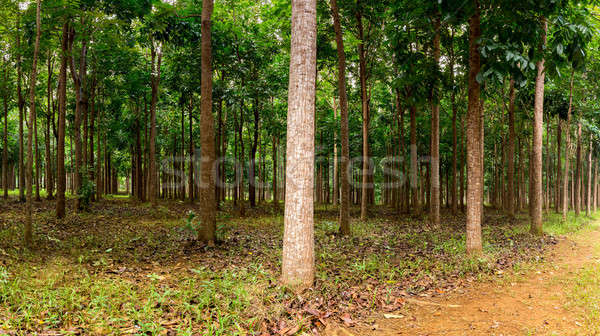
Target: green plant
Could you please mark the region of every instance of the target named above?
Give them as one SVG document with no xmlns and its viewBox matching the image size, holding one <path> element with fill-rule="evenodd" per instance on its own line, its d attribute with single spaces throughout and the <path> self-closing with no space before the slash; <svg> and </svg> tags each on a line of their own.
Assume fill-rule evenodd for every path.
<svg viewBox="0 0 600 336">
<path fill-rule="evenodd" d="M 96 191 L 96 185 L 86 177 L 85 174 L 82 174 L 82 182 L 77 194 L 80 201 L 80 206 L 81 210 L 88 211 L 91 200 Z"/>
</svg>

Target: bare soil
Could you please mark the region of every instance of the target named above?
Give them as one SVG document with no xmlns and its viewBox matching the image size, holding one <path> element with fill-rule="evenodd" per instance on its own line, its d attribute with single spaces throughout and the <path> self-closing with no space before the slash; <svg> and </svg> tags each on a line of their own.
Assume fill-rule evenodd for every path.
<svg viewBox="0 0 600 336">
<path fill-rule="evenodd" d="M 569 288 L 564 286 L 565 281 L 575 276 L 576 271 L 590 263 L 597 262 L 600 255 L 594 247 L 600 240 L 600 231 L 593 230 L 568 238 L 562 237 L 557 245 L 549 253 L 549 261 L 536 265 L 530 270 L 501 275 L 499 280 L 482 283 L 474 282 L 471 287 L 448 294 L 416 300 L 408 299 L 402 310 L 391 314 L 375 316 L 370 322 L 347 329 L 343 328 L 331 329 L 327 332 L 331 335 L 375 335 L 379 336 L 398 335 L 571 335 L 588 335 L 583 324 L 576 313 L 565 306 Z"/>
</svg>

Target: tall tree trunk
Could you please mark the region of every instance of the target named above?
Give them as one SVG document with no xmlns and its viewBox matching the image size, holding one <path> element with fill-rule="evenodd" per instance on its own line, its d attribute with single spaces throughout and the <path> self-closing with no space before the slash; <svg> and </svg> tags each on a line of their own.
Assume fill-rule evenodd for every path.
<svg viewBox="0 0 600 336">
<path fill-rule="evenodd" d="M 539 235 L 543 235 L 542 210 L 542 202 L 541 198 L 542 192 L 542 157 L 543 135 L 543 111 L 544 95 L 545 61 L 542 57 L 537 63 L 537 72 L 535 90 L 534 115 L 533 129 L 532 164 L 532 185 L 530 188 L 530 196 L 532 204 L 532 208 L 531 225 L 530 229 L 533 234 Z M 540 51 L 545 47 L 548 27 L 546 19 L 542 17 L 541 22 L 543 29 L 543 33 Z"/>
<path fill-rule="evenodd" d="M 561 162 L 561 150 L 562 134 L 560 114 L 557 114 L 557 128 L 556 137 L 557 139 L 556 144 L 557 154 L 556 171 L 555 194 L 555 212 L 558 214 L 562 208 L 561 198 L 562 194 L 560 184 L 561 186 L 561 171 L 562 167 Z"/>
<path fill-rule="evenodd" d="M 440 178 L 439 131 L 439 112 L 440 108 L 439 101 L 439 95 L 437 85 L 436 85 L 431 89 L 430 98 L 432 111 L 431 122 L 431 142 L 430 146 L 431 152 L 430 165 L 431 163 L 430 180 L 430 224 L 437 227 L 440 223 Z M 440 56 L 440 20 L 439 15 L 436 15 L 434 22 L 435 35 L 433 41 L 433 56 L 436 68 L 438 68 Z"/>
<path fill-rule="evenodd" d="M 73 126 L 73 134 L 75 149 L 75 158 L 73 186 L 75 193 L 79 194 L 79 190 L 82 183 L 82 175 L 81 173 L 83 165 L 81 132 L 82 112 L 85 108 L 85 92 L 84 94 L 86 71 L 87 43 L 84 39 L 82 42 L 80 58 L 79 73 L 75 67 L 73 55 L 73 45 L 75 37 L 75 31 L 73 26 L 70 26 L 68 49 L 68 61 L 76 95 L 76 103 Z M 75 196 L 75 210 L 81 210 L 81 205 L 79 195 Z M 80 24 L 84 25 L 84 20 L 82 16 Z"/>
<path fill-rule="evenodd" d="M 66 182 L 65 159 L 65 130 L 66 108 L 66 91 L 68 39 L 69 24 L 66 20 L 63 25 L 61 44 L 61 62 L 59 74 L 58 93 L 58 128 L 57 151 L 57 191 L 56 216 L 60 219 L 65 217 L 65 196 Z"/>
<path fill-rule="evenodd" d="M 338 200 L 339 196 L 339 191 L 338 168 L 338 158 L 337 135 L 337 130 L 338 129 L 334 128 L 333 139 L 333 206 L 337 206 L 339 202 Z M 337 123 L 337 106 L 335 98 L 332 98 L 333 104 L 334 119 Z"/>
<path fill-rule="evenodd" d="M 457 115 L 458 111 L 456 103 L 456 98 L 455 79 L 454 72 L 455 66 L 454 43 L 454 29 L 451 30 L 450 49 L 450 63 L 449 67 L 450 83 L 452 87 L 451 92 L 452 120 L 452 177 L 450 189 L 451 210 L 454 215 L 456 215 L 458 211 L 457 177 L 458 179 L 457 170 L 458 145 L 457 128 Z"/>
<path fill-rule="evenodd" d="M 4 199 L 8 199 L 9 180 L 8 167 L 8 108 L 8 94 L 7 90 L 8 78 L 8 65 L 5 60 L 4 68 L 4 72 L 3 99 L 4 117 L 3 152 L 2 160 L 3 188 L 3 195 Z"/>
<path fill-rule="evenodd" d="M 23 99 L 22 88 L 22 60 L 20 40 L 21 35 L 20 28 L 20 13 L 17 14 L 17 35 L 16 39 L 17 53 L 17 102 L 19 113 L 19 130 L 18 141 L 19 145 L 18 168 L 19 200 L 24 203 L 26 199 L 25 194 L 25 182 L 24 149 L 24 135 L 23 124 L 25 104 L 25 100 Z"/>
<path fill-rule="evenodd" d="M 570 150 L 571 142 L 570 131 L 570 127 L 572 116 L 572 101 L 573 97 L 572 94 L 573 90 L 574 74 L 574 67 L 571 72 L 570 86 L 569 99 L 569 105 L 566 124 L 565 127 L 565 164 L 563 180 L 563 186 L 562 209 L 562 219 L 565 223 L 567 219 L 567 215 L 569 204 L 569 175 L 570 165 L 569 161 L 570 157 Z"/>
<path fill-rule="evenodd" d="M 586 216 L 590 216 L 591 211 L 592 189 L 592 154 L 593 148 L 592 135 L 590 132 L 590 136 L 588 152 L 588 163 L 587 186 L 586 209 Z"/>
<path fill-rule="evenodd" d="M 259 115 L 258 98 L 255 98 L 253 106 L 254 121 L 254 125 L 253 140 L 251 146 L 250 156 L 249 175 L 249 196 L 250 206 L 255 208 L 256 204 L 256 156 L 258 144 L 259 126 Z"/>
<path fill-rule="evenodd" d="M 201 63 L 202 67 L 201 74 L 201 114 L 200 118 L 201 134 L 201 159 L 200 182 L 200 197 L 201 217 L 203 228 L 199 233 L 199 239 L 207 243 L 209 246 L 214 245 L 216 238 L 216 211 L 215 188 L 215 164 L 214 120 L 212 109 L 212 71 L 211 24 L 211 18 L 213 10 L 213 0 L 204 0 L 202 6 L 202 16 Z"/>
<path fill-rule="evenodd" d="M 162 55 L 161 44 L 155 45 L 155 41 L 151 41 L 151 94 L 150 117 L 149 155 L 148 172 L 148 200 L 155 204 L 158 190 L 158 178 L 156 166 L 156 110 L 158 98 L 161 73 L 160 66 L 161 68 Z"/>
<path fill-rule="evenodd" d="M 314 258 L 313 186 L 314 178 L 314 123 L 315 101 L 316 67 L 316 45 L 317 25 L 316 0 L 293 0 L 292 5 L 291 52 L 287 124 L 286 189 L 283 248 L 282 257 L 282 280 L 284 284 L 296 289 L 303 289 L 311 286 L 315 275 Z"/>
<path fill-rule="evenodd" d="M 509 95 L 508 118 L 508 126 L 509 130 L 507 154 L 508 167 L 507 168 L 507 178 L 508 182 L 506 207 L 508 216 L 514 219 L 515 213 L 515 140 L 516 136 L 515 129 L 515 97 L 516 99 L 515 82 L 512 78 L 509 85 Z"/>
<path fill-rule="evenodd" d="M 466 237 L 466 245 L 467 253 L 472 254 L 479 254 L 482 250 L 481 225 L 482 211 L 482 194 L 483 190 L 482 179 L 483 169 L 481 157 L 481 146 L 480 142 L 482 117 L 480 115 L 480 94 L 481 88 L 476 78 L 481 66 L 481 61 L 478 41 L 481 36 L 480 19 L 480 9 L 478 0 L 474 0 L 475 11 L 469 20 L 469 69 L 468 86 L 469 94 L 467 116 L 467 170 L 469 181 L 467 185 Z"/>
<path fill-rule="evenodd" d="M 189 102 L 189 161 L 189 171 L 188 175 L 189 193 L 189 199 L 192 204 L 196 198 L 195 191 L 194 175 L 195 165 L 195 154 L 193 136 L 193 119 L 192 115 L 193 111 L 193 95 L 191 95 Z"/>
<path fill-rule="evenodd" d="M 273 179 L 272 190 L 273 196 L 272 194 L 273 204 L 274 208 L 277 209 L 279 204 L 278 195 L 278 178 L 277 180 L 278 173 L 277 169 L 278 163 L 278 139 L 275 135 L 272 138 L 273 171 Z"/>
<path fill-rule="evenodd" d="M 50 128 L 54 113 L 52 99 L 52 82 L 53 66 L 52 61 L 51 52 L 49 50 L 47 64 L 48 68 L 47 95 L 47 112 L 45 126 L 45 184 L 48 200 L 52 200 L 53 198 L 54 183 L 52 166 L 51 149 L 50 150 L 51 144 Z"/>
<path fill-rule="evenodd" d="M 361 201 L 361 206 L 360 219 L 365 220 L 367 215 L 368 193 L 368 189 L 370 188 L 369 177 L 370 173 L 369 150 L 369 142 L 368 138 L 369 126 L 369 112 L 367 92 L 366 55 L 365 56 L 364 37 L 360 0 L 358 0 L 356 16 L 358 28 L 358 36 L 360 41 L 358 45 L 359 63 L 359 75 L 361 91 L 362 125 L 362 160 Z"/>
<path fill-rule="evenodd" d="M 576 157 L 576 164 L 574 186 L 575 186 L 574 201 L 575 215 L 579 216 L 581 209 L 581 185 L 582 173 L 581 175 L 582 169 L 582 145 L 581 141 L 582 131 L 582 126 L 579 120 L 577 127 L 577 134 Z"/>
<path fill-rule="evenodd" d="M 33 210 L 33 192 L 32 188 L 33 172 L 33 140 L 36 115 L 35 92 L 37 80 L 37 65 L 41 31 L 41 18 L 40 14 L 41 8 L 41 0 L 37 0 L 36 13 L 36 34 L 33 57 L 32 67 L 30 79 L 30 91 L 29 96 L 30 100 L 29 119 L 29 125 L 27 149 L 27 196 L 26 217 L 24 237 L 26 246 L 31 248 L 32 244 Z"/>
<path fill-rule="evenodd" d="M 338 87 L 340 114 L 340 134 L 341 146 L 340 169 L 340 200 L 339 231 L 341 235 L 349 235 L 351 231 L 350 228 L 350 202 L 349 149 L 349 131 L 348 104 L 346 86 L 346 57 L 344 49 L 343 36 L 340 23 L 339 12 L 336 0 L 331 0 L 331 7 L 333 16 L 338 62 Z"/>
<path fill-rule="evenodd" d="M 415 104 L 410 107 L 410 161 L 411 159 L 410 168 L 410 182 L 411 204 L 413 214 L 417 215 L 420 211 L 419 199 L 418 192 L 418 166 L 417 145 L 416 122 L 416 114 L 417 112 Z"/>
</svg>

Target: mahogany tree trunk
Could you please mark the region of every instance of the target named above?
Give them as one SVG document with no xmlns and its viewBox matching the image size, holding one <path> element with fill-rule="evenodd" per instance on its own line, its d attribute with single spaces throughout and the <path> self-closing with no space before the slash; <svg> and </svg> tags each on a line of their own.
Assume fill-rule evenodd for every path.
<svg viewBox="0 0 600 336">
<path fill-rule="evenodd" d="M 592 189 L 592 154 L 593 148 L 592 135 L 590 132 L 590 136 L 588 152 L 588 163 L 587 186 L 586 209 L 586 216 L 590 216 L 591 211 Z"/>
<path fill-rule="evenodd" d="M 440 176 L 439 135 L 439 112 L 440 108 L 439 101 L 439 95 L 437 87 L 435 85 L 431 92 L 431 106 L 432 110 L 431 125 L 431 155 L 430 162 L 431 166 L 430 179 L 430 223 L 434 226 L 438 226 L 440 223 Z M 440 56 L 440 20 L 439 16 L 436 16 L 434 23 L 435 34 L 433 42 L 433 56 L 436 68 L 438 67 Z"/>
<path fill-rule="evenodd" d="M 481 61 L 478 41 L 481 36 L 479 0 L 474 0 L 475 11 L 469 20 L 469 66 L 468 89 L 469 93 L 468 98 L 467 123 L 467 167 L 468 179 L 467 188 L 466 227 L 466 248 L 468 254 L 479 254 L 482 250 L 481 224 L 482 214 L 482 203 L 483 190 L 482 179 L 483 171 L 482 167 L 480 138 L 482 119 L 480 115 L 480 85 L 476 78 L 481 66 Z"/>
<path fill-rule="evenodd" d="M 41 20 L 40 16 L 41 6 L 41 0 L 37 0 L 36 13 L 36 34 L 33 57 L 32 67 L 30 79 L 30 91 L 29 96 L 30 100 L 29 119 L 29 125 L 27 149 L 27 170 L 26 174 L 27 180 L 27 196 L 26 217 L 24 237 L 26 246 L 31 248 L 32 242 L 33 212 L 33 190 L 32 186 L 33 174 L 33 141 L 35 121 L 36 118 L 35 91 L 37 80 L 37 65 L 41 31 Z"/>
<path fill-rule="evenodd" d="M 369 112 L 367 92 L 366 58 L 364 44 L 364 35 L 362 21 L 362 17 L 359 0 L 357 3 L 358 8 L 356 15 L 358 27 L 358 35 L 360 41 L 358 45 L 359 63 L 359 76 L 361 89 L 362 127 L 362 168 L 361 191 L 361 206 L 360 219 L 365 221 L 367 214 L 367 208 L 370 185 L 369 180 L 369 143 L 368 139 L 369 123 Z"/>
<path fill-rule="evenodd" d="M 22 70 L 20 44 L 20 14 L 17 14 L 17 35 L 16 39 L 17 51 L 17 90 L 17 102 L 19 113 L 19 129 L 18 142 L 19 146 L 18 167 L 19 200 L 20 202 L 25 202 L 25 183 L 24 150 L 24 142 L 23 138 L 24 136 L 23 123 L 25 104 L 25 100 L 23 99 L 22 88 Z"/>
<path fill-rule="evenodd" d="M 68 21 L 64 21 L 63 27 L 61 45 L 61 62 L 59 74 L 58 95 L 58 127 L 57 150 L 57 191 L 56 216 L 60 219 L 65 217 L 65 196 L 66 182 L 65 159 L 65 130 L 66 108 L 66 89 L 67 69 L 68 35 L 69 25 Z"/>
<path fill-rule="evenodd" d="M 148 161 L 148 200 L 153 203 L 156 203 L 158 188 L 158 178 L 156 166 L 156 110 L 158 98 L 161 72 L 160 71 L 162 56 L 161 46 L 159 43 L 156 47 L 153 40 L 151 42 L 151 93 L 150 116 L 149 156 Z"/>
<path fill-rule="evenodd" d="M 314 224 L 313 217 L 314 205 L 313 201 L 314 165 L 314 129 L 316 70 L 316 45 L 317 25 L 316 0 L 292 0 L 292 14 L 290 68 L 288 102 L 287 130 L 286 180 L 283 248 L 282 257 L 282 280 L 283 284 L 298 290 L 310 287 L 313 283 L 315 271 L 314 264 Z"/>
<path fill-rule="evenodd" d="M 557 156 L 556 169 L 555 194 L 555 203 L 554 205 L 556 214 L 560 213 L 561 205 L 562 205 L 561 200 L 562 195 L 560 186 L 561 184 L 561 167 L 562 169 L 561 160 L 561 150 L 562 134 L 560 114 L 557 114 L 556 147 L 557 151 L 556 158 Z"/>
<path fill-rule="evenodd" d="M 515 100 L 516 96 L 514 79 L 510 79 L 509 95 L 508 118 L 509 135 L 508 139 L 507 158 L 508 163 L 507 172 L 507 179 L 508 183 L 507 190 L 506 207 L 508 216 L 514 219 L 515 213 L 515 141 L 516 136 L 515 131 Z"/>
<path fill-rule="evenodd" d="M 581 144 L 582 127 L 581 122 L 578 122 L 577 129 L 577 134 L 576 157 L 576 164 L 574 186 L 574 203 L 575 215 L 579 216 L 581 209 L 581 185 L 582 173 L 581 175 L 582 169 L 582 142 Z"/>
<path fill-rule="evenodd" d="M 336 43 L 338 60 L 338 87 L 340 114 L 340 134 L 341 146 L 340 169 L 340 200 L 339 231 L 341 235 L 349 235 L 351 231 L 350 226 L 350 211 L 349 213 L 350 202 L 349 149 L 349 132 L 348 103 L 346 87 L 346 57 L 344 49 L 343 36 L 340 23 L 339 12 L 336 0 L 331 0 L 331 6 L 333 17 Z"/>
<path fill-rule="evenodd" d="M 3 146 L 2 166 L 3 180 L 3 195 L 4 199 L 8 199 L 9 180 L 8 167 L 8 144 L 7 140 L 8 138 L 8 94 L 6 85 L 8 84 L 8 66 L 5 61 L 4 68 L 4 74 L 3 97 L 4 119 Z"/>
<path fill-rule="evenodd" d="M 211 36 L 211 18 L 213 10 L 213 0 L 204 0 L 202 7 L 202 23 L 201 30 L 202 34 L 201 45 L 201 114 L 200 118 L 201 136 L 201 157 L 200 180 L 200 198 L 201 218 L 203 229 L 199 231 L 199 239 L 210 246 L 214 245 L 216 238 L 216 210 L 215 187 L 215 142 L 214 119 L 212 111 L 212 59 Z"/>
<path fill-rule="evenodd" d="M 533 127 L 532 160 L 532 174 L 530 190 L 530 197 L 532 213 L 530 231 L 536 235 L 543 235 L 542 210 L 542 201 L 541 197 L 543 192 L 542 187 L 542 170 L 543 122 L 544 85 L 545 71 L 544 67 L 545 63 L 544 57 L 537 62 L 537 72 L 535 88 L 534 116 Z M 546 19 L 542 17 L 541 22 L 543 29 L 542 44 L 539 49 L 543 49 L 546 42 L 546 36 L 548 28 Z"/>
<path fill-rule="evenodd" d="M 567 215 L 569 204 L 569 187 L 570 153 L 571 140 L 570 133 L 570 127 L 572 116 L 572 94 L 573 90 L 574 74 L 574 69 L 572 69 L 571 74 L 570 86 L 569 101 L 569 105 L 566 124 L 565 127 L 565 165 L 563 178 L 563 182 L 562 213 L 562 219 L 565 223 L 567 219 Z"/>
</svg>

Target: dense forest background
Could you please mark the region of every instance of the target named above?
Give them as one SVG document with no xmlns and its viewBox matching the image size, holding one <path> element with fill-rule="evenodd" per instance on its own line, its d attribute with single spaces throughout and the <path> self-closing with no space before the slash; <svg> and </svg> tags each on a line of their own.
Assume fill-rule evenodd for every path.
<svg viewBox="0 0 600 336">
<path fill-rule="evenodd" d="M 284 216 L 283 283 L 308 288 L 315 280 L 313 208 L 335 211 L 335 232 L 342 237 L 352 235 L 355 226 L 382 214 L 413 219 L 428 230 L 443 230 L 448 221 L 460 220 L 467 255 L 478 255 L 486 249 L 482 229 L 488 209 L 512 222 L 527 214 L 532 235 L 543 235 L 542 216 L 557 213 L 566 221 L 568 212 L 592 214 L 600 203 L 598 162 L 600 70 L 597 1 L 587 0 L 416 1 L 328 0 L 311 1 L 185 0 L 61 0 L 25 1 L 3 0 L 0 7 L 1 188 L 4 199 L 26 203 L 22 237 L 28 247 L 42 244 L 44 215 L 50 200 L 54 220 L 77 214 L 98 213 L 97 203 L 127 198 L 136 204 L 189 204 L 178 216 L 187 220 L 198 240 L 210 248 L 223 242 L 223 216 L 254 216 L 260 208 Z M 300 23 L 293 20 L 295 13 L 315 13 Z"/>
</svg>

